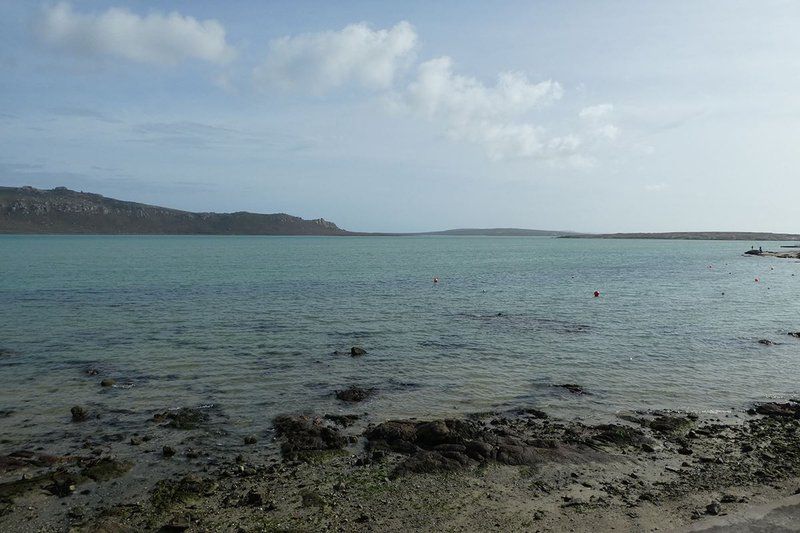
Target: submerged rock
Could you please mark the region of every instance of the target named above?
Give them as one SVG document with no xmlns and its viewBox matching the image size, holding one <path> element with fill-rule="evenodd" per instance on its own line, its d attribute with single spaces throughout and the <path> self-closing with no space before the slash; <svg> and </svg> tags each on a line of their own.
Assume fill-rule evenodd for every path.
<svg viewBox="0 0 800 533">
<path fill-rule="evenodd" d="M 192 430 L 197 429 L 208 421 L 209 417 L 208 414 L 198 409 L 190 408 L 181 408 L 175 411 L 170 411 L 154 415 L 153 420 L 159 423 L 164 421 L 168 421 L 166 425 L 173 428 L 185 430 Z"/>
<path fill-rule="evenodd" d="M 587 394 L 583 387 L 577 384 L 562 384 L 557 386 L 557 387 L 563 388 L 574 394 L 582 395 L 583 394 Z"/>
<path fill-rule="evenodd" d="M 360 402 L 372 396 L 375 392 L 374 388 L 367 389 L 355 386 L 352 386 L 347 389 L 335 391 L 335 395 L 339 400 L 351 403 L 355 403 Z"/>
<path fill-rule="evenodd" d="M 110 378 L 106 378 L 101 381 L 100 384 L 103 387 L 110 387 L 114 386 L 116 382 L 115 380 Z"/>
<path fill-rule="evenodd" d="M 71 409 L 71 416 L 73 422 L 81 422 L 87 420 L 89 416 L 88 411 L 84 407 L 75 405 Z"/>
<path fill-rule="evenodd" d="M 295 459 L 308 457 L 308 453 L 339 450 L 347 444 L 347 440 L 337 428 L 325 425 L 322 419 L 301 415 L 281 415 L 272 420 L 276 435 L 281 441 L 281 450 L 285 458 Z"/>
<path fill-rule="evenodd" d="M 759 344 L 767 346 L 772 346 L 776 343 L 768 339 L 762 339 L 758 340 L 758 342 Z"/>
<path fill-rule="evenodd" d="M 800 331 L 796 332 L 789 332 L 788 335 L 793 337 L 796 338 L 800 338 Z"/>
<path fill-rule="evenodd" d="M 350 354 L 355 357 L 358 356 L 362 356 L 367 354 L 367 351 L 361 347 L 356 346 L 352 346 L 350 350 Z"/>
</svg>

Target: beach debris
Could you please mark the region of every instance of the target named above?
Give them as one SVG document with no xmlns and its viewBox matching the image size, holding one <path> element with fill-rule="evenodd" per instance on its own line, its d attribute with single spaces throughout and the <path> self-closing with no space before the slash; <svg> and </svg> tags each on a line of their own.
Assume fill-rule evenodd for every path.
<svg viewBox="0 0 800 533">
<path fill-rule="evenodd" d="M 343 390 L 337 390 L 335 393 L 336 398 L 344 402 L 355 403 L 360 402 L 372 396 L 375 392 L 374 388 L 367 389 L 355 386 L 352 386 Z"/>
<path fill-rule="evenodd" d="M 366 355 L 367 351 L 361 347 L 357 346 L 353 346 L 350 350 L 350 353 L 353 357 Z"/>
</svg>

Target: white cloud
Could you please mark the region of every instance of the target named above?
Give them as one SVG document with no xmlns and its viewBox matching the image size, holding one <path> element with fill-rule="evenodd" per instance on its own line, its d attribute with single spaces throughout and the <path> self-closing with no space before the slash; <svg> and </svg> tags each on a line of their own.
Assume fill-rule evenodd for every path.
<svg viewBox="0 0 800 533">
<path fill-rule="evenodd" d="M 579 113 L 579 117 L 585 119 L 600 119 L 604 118 L 608 116 L 613 112 L 614 108 L 612 104 L 606 103 L 587 107 L 583 108 Z"/>
<path fill-rule="evenodd" d="M 398 71 L 410 63 L 417 44 L 417 34 L 408 22 L 403 21 L 389 29 L 373 30 L 363 23 L 349 25 L 339 31 L 330 31 L 282 38 L 271 41 L 266 59 L 254 72 L 256 80 L 261 84 L 300 89 L 316 93 L 353 83 L 371 89 L 384 89 L 391 86 Z"/>
<path fill-rule="evenodd" d="M 52 47 L 87 56 L 113 56 L 143 63 L 171 65 L 187 59 L 197 59 L 215 63 L 226 63 L 235 57 L 235 49 L 227 43 L 224 28 L 217 20 L 200 20 L 174 12 L 167 14 L 153 12 L 145 16 L 139 16 L 124 8 L 111 8 L 99 14 L 88 14 L 76 13 L 68 2 L 62 2 L 56 5 L 45 8 L 36 22 L 35 28 L 41 40 Z"/>
<path fill-rule="evenodd" d="M 544 128 L 524 120 L 529 113 L 560 99 L 563 91 L 559 83 L 551 80 L 531 84 L 524 74 L 516 72 L 500 73 L 495 86 L 487 86 L 474 78 L 453 73 L 452 60 L 448 57 L 441 57 L 423 63 L 419 66 L 416 79 L 410 83 L 399 99 L 407 108 L 433 121 L 441 122 L 444 128 L 451 137 L 481 145 L 491 159 L 503 159 L 517 157 L 560 157 L 574 152 L 581 142 L 576 135 L 550 136 Z"/>
<path fill-rule="evenodd" d="M 614 105 L 607 103 L 583 108 L 579 113 L 579 117 L 589 124 L 587 131 L 588 134 L 596 139 L 608 141 L 614 141 L 620 136 L 620 131 L 618 127 L 611 122 L 611 117 L 614 111 Z"/>
</svg>

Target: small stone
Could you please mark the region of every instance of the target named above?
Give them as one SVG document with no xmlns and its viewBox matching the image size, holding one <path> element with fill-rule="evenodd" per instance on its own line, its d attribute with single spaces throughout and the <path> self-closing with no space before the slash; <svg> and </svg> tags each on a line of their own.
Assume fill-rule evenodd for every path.
<svg viewBox="0 0 800 533">
<path fill-rule="evenodd" d="M 367 351 L 362 348 L 363 347 L 353 346 L 350 351 L 351 356 L 355 357 L 358 356 L 362 356 L 367 354 Z"/>
<path fill-rule="evenodd" d="M 250 490 L 245 497 L 245 501 L 247 505 L 254 506 L 262 506 L 264 502 L 262 494 L 254 490 Z"/>
<path fill-rule="evenodd" d="M 247 445 L 252 445 L 257 443 L 258 442 L 257 437 L 253 435 L 249 435 L 249 436 L 244 437 L 244 444 Z"/>
<path fill-rule="evenodd" d="M 197 450 L 193 448 L 189 448 L 185 451 L 184 455 L 188 458 L 192 459 L 197 458 L 200 456 L 200 452 Z"/>
<path fill-rule="evenodd" d="M 106 378 L 101 381 L 100 384 L 103 387 L 112 387 L 116 383 L 114 379 Z"/>
<path fill-rule="evenodd" d="M 142 438 L 141 438 L 137 436 L 133 436 L 130 440 L 130 444 L 136 446 L 140 445 L 143 441 Z"/>
<path fill-rule="evenodd" d="M 706 513 L 710 515 L 718 515 L 721 511 L 721 505 L 720 503 L 716 501 L 712 501 L 711 503 L 706 506 Z"/>
<path fill-rule="evenodd" d="M 176 451 L 173 447 L 166 445 L 162 448 L 162 455 L 165 457 L 173 457 L 176 453 Z"/>
</svg>

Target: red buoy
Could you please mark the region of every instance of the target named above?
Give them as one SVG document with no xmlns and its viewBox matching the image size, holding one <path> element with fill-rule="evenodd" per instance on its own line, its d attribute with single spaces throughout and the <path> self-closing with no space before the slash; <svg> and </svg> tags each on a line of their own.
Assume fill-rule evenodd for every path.
<svg viewBox="0 0 800 533">
<path fill-rule="evenodd" d="M 596 292 L 595 290 L 593 294 L 595 298 L 600 296 L 600 292 L 596 290 Z"/>
</svg>

